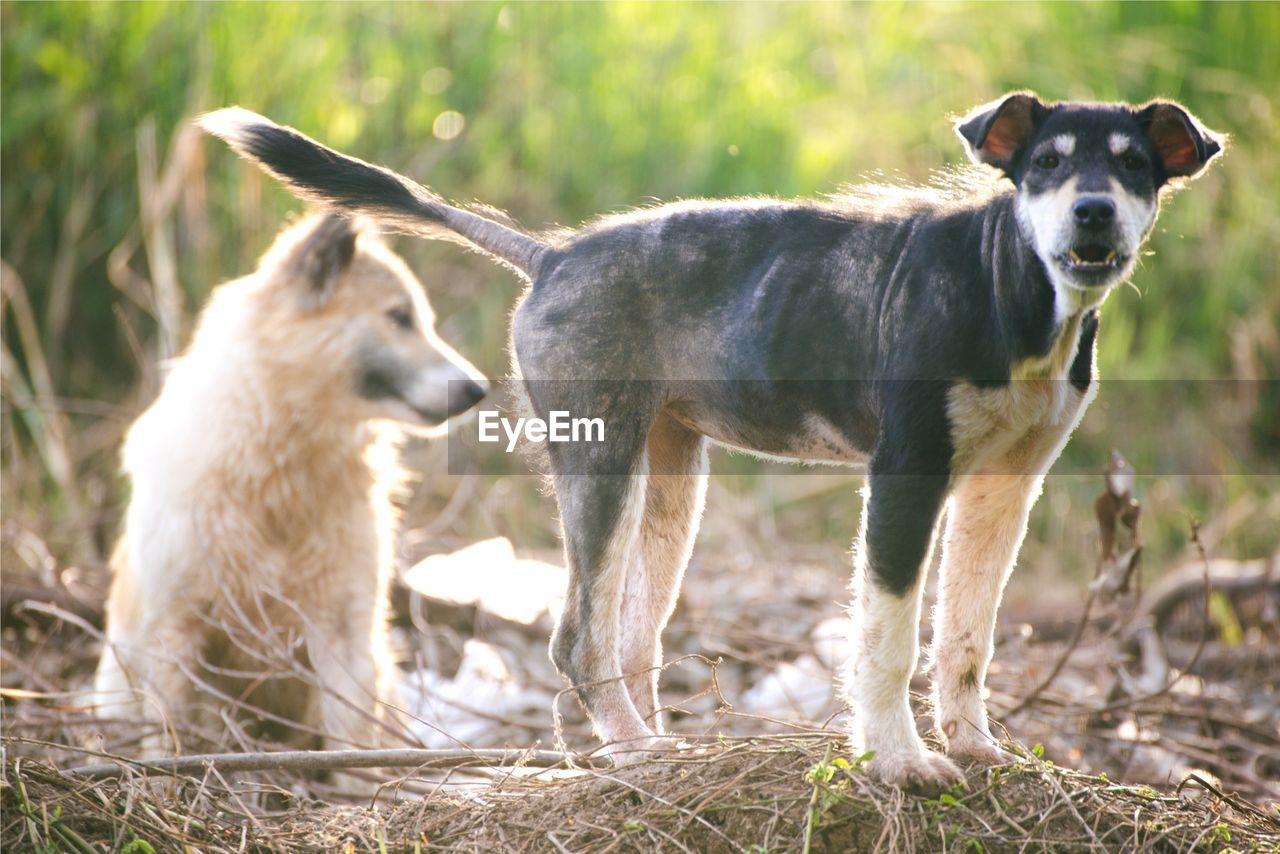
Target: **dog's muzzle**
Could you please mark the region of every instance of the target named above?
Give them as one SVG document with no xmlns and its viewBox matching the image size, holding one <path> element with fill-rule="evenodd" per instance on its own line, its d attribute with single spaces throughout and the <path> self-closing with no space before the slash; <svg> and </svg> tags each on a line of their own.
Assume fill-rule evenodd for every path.
<svg viewBox="0 0 1280 854">
<path fill-rule="evenodd" d="M 1122 268 L 1129 258 L 1119 252 L 1116 246 L 1116 205 L 1110 198 L 1103 196 L 1083 196 L 1075 201 L 1071 211 L 1075 229 L 1075 237 L 1069 251 L 1054 258 L 1062 269 L 1085 284 L 1102 284 L 1116 271 Z"/>
</svg>

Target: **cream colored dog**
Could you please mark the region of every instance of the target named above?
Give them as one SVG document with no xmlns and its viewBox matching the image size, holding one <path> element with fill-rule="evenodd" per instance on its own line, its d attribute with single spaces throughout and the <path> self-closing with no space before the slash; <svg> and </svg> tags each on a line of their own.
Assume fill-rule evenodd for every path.
<svg viewBox="0 0 1280 854">
<path fill-rule="evenodd" d="M 114 580 L 107 609 L 107 640 L 94 683 L 99 717 L 151 723 L 143 752 L 153 755 L 222 733 L 227 713 L 257 733 L 294 744 L 344 746 L 377 744 L 393 674 L 385 628 L 396 519 L 391 496 L 402 481 L 396 450 L 402 424 L 430 430 L 476 403 L 487 390 L 476 370 L 434 334 L 432 313 L 421 287 L 405 264 L 360 223 L 336 216 L 311 217 L 281 233 L 255 273 L 219 287 L 202 315 L 189 351 L 174 363 L 158 398 L 130 429 L 122 458 L 133 489 L 125 530 L 112 559 Z"/>
</svg>

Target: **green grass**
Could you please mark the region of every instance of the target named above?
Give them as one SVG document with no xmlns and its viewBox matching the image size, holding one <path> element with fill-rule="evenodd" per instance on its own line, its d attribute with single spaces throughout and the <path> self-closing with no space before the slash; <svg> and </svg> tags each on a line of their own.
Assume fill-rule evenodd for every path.
<svg viewBox="0 0 1280 854">
<path fill-rule="evenodd" d="M 1015 87 L 1032 87 L 1047 97 L 1143 100 L 1158 94 L 1182 99 L 1211 127 L 1232 134 L 1230 152 L 1206 177 L 1168 203 L 1134 288 L 1115 294 L 1104 317 L 1100 360 L 1104 377 L 1144 380 L 1107 397 L 1063 458 L 1063 471 L 1096 471 L 1113 444 L 1161 475 L 1155 489 L 1172 515 L 1155 523 L 1159 546 L 1176 550 L 1186 530 L 1177 508 L 1212 517 L 1249 495 L 1266 511 L 1280 449 L 1276 387 L 1232 386 L 1174 410 L 1154 380 L 1275 380 L 1280 363 L 1278 246 L 1280 242 L 1280 103 L 1280 5 L 1271 3 L 685 4 L 5 3 L 0 5 L 2 100 L 0 107 L 0 255 L 26 287 L 57 398 L 69 412 L 68 453 L 74 477 L 53 477 L 39 455 L 42 428 L 6 377 L 3 462 L 18 482 L 5 486 L 6 515 L 23 509 L 57 524 L 74 510 L 109 508 L 95 535 L 78 528 L 67 537 L 107 539 L 119 496 L 111 450 L 123 417 L 137 411 L 156 352 L 157 324 L 146 303 L 167 234 L 186 321 L 216 282 L 248 270 L 296 201 L 207 139 L 171 178 L 176 191 L 149 222 L 141 214 L 147 147 L 158 152 L 160 178 L 175 158 L 176 133 L 199 111 L 237 103 L 297 126 L 336 147 L 408 172 L 449 196 L 493 203 L 530 225 L 573 224 L 598 213 L 661 199 L 739 194 L 805 195 L 830 192 L 870 174 L 917 181 L 963 158 L 946 117 Z M 491 376 L 505 371 L 506 316 L 519 288 L 510 275 L 451 246 L 399 242 L 431 290 L 446 335 Z M 1275 546 L 1274 514 L 1235 527 L 1230 550 L 1250 553 Z M 37 366 L 7 311 L 3 330 L 16 377 L 38 387 Z M 746 474 L 754 490 L 763 476 L 754 462 L 721 459 L 717 470 Z M 448 140 L 432 134 L 446 110 L 464 117 L 462 133 Z"/>
</svg>

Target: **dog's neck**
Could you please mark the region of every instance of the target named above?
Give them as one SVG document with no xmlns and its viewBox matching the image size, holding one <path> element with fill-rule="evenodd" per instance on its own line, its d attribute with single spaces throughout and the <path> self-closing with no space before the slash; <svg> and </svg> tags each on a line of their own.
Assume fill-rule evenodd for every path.
<svg viewBox="0 0 1280 854">
<path fill-rule="evenodd" d="M 1012 378 L 1065 378 L 1079 343 L 1083 317 L 1101 304 L 1110 288 L 1098 289 L 1097 293 L 1074 292 L 1055 280 L 1052 272 L 1024 234 L 1016 216 L 1014 194 L 995 200 L 982 217 L 982 244 L 980 261 L 993 289 L 993 310 Z"/>
<path fill-rule="evenodd" d="M 384 430 L 370 422 L 348 419 L 330 398 L 332 380 L 314 382 L 307 371 L 289 370 L 290 362 L 274 363 L 275 355 L 246 345 L 253 335 L 235 324 L 206 323 L 199 329 L 190 353 L 174 364 L 158 403 L 184 410 L 201 445 L 229 445 L 223 449 L 229 461 L 251 459 L 258 470 L 302 468 L 310 472 L 363 464 L 370 446 L 384 440 Z M 213 436 L 198 429 L 199 423 L 236 425 Z M 217 371 L 210 371 L 211 358 L 195 356 L 196 352 L 218 352 Z"/>
</svg>

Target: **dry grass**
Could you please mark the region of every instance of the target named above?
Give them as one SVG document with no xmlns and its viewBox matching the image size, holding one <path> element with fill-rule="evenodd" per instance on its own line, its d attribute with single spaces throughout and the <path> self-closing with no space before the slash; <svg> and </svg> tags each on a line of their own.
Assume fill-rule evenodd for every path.
<svg viewBox="0 0 1280 854">
<path fill-rule="evenodd" d="M 829 735 L 731 739 L 614 771 L 493 769 L 491 786 L 442 789 L 429 798 L 372 807 L 293 802 L 277 813 L 248 809 L 241 794 L 214 770 L 159 787 L 139 777 L 92 781 L 20 759 L 5 765 L 3 784 L 4 821 L 0 840 L 7 850 L 145 850 L 136 839 L 162 850 L 185 846 L 211 851 L 285 850 L 754 851 L 832 850 L 1072 851 L 1275 851 L 1280 844 L 1280 820 L 1196 780 L 1185 783 L 1182 793 L 1160 793 L 1066 770 L 1028 754 L 1020 764 L 970 772 L 968 789 L 926 800 L 871 781 L 857 762 L 844 761 L 841 742 Z"/>
<path fill-rule="evenodd" d="M 1055 766 L 1036 750 L 1016 766 L 969 772 L 969 789 L 928 800 L 875 783 L 837 737 L 831 720 L 753 715 L 734 705 L 779 663 L 814 651 L 807 629 L 789 637 L 785 625 L 807 627 L 816 606 L 803 597 L 749 610 L 761 597 L 745 581 L 776 587 L 775 571 L 795 579 L 796 567 L 773 563 L 728 577 L 693 579 L 686 607 L 673 623 L 664 678 L 667 697 L 683 697 L 675 723 L 699 748 L 615 771 L 589 767 L 558 753 L 508 748 L 593 744 L 587 724 L 572 702 L 561 702 L 555 728 L 543 705 L 512 720 L 487 710 L 481 741 L 447 751 L 401 750 L 400 770 L 368 768 L 371 757 L 307 756 L 283 762 L 278 745 L 255 737 L 229 717 L 223 732 L 182 731 L 183 744 L 241 752 L 233 760 L 180 761 L 176 773 L 145 775 L 141 763 L 85 748 L 113 730 L 112 749 L 128 752 L 145 734 L 136 722 L 96 720 L 80 695 L 99 652 L 98 603 L 78 599 L 76 586 L 7 581 L 3 647 L 4 761 L 0 842 L 6 850 L 68 851 L 247 850 L 793 850 L 1257 850 L 1280 851 L 1279 737 L 1272 712 L 1280 647 L 1275 643 L 1276 561 L 1213 562 L 1202 559 L 1166 576 L 1140 604 L 1131 594 L 1037 625 L 1032 636 L 1004 636 L 990 682 L 992 709 L 1018 736 L 1043 741 L 1050 757 L 1131 781 L 1129 785 Z M 485 630 L 513 659 L 545 666 L 545 625 Z M 376 798 L 342 805 L 331 784 L 314 773 L 319 765 L 369 779 Z M 435 606 L 424 631 L 479 633 L 479 614 L 464 620 Z M 1126 652 L 1143 625 L 1163 639 L 1154 654 Z M 1211 620 L 1205 586 L 1226 616 Z M 715 648 L 718 661 L 690 652 Z M 535 668 L 519 681 L 540 685 Z"/>
</svg>

